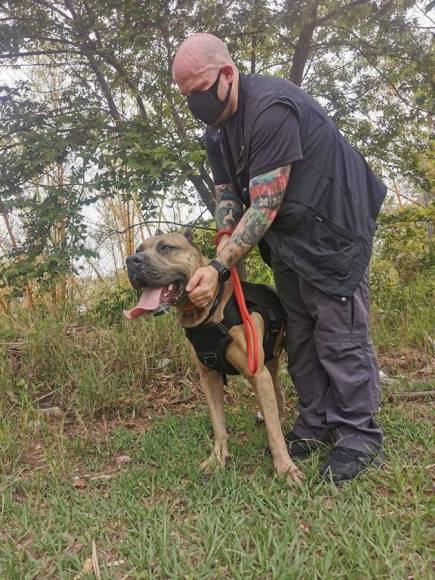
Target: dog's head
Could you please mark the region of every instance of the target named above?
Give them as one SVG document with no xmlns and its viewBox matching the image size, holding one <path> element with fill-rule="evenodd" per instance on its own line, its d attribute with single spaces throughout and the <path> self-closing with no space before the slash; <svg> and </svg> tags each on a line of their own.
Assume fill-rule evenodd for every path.
<svg viewBox="0 0 435 580">
<path fill-rule="evenodd" d="M 134 288 L 141 291 L 141 297 L 136 307 L 129 311 L 124 312 L 127 318 L 131 319 L 146 313 L 153 313 L 166 307 L 180 303 L 185 293 L 185 287 L 188 281 L 195 271 L 201 264 L 202 257 L 198 249 L 193 245 L 190 231 L 183 234 L 177 233 L 155 235 L 148 239 L 137 248 L 136 253 L 128 257 L 126 261 L 129 280 Z"/>
</svg>

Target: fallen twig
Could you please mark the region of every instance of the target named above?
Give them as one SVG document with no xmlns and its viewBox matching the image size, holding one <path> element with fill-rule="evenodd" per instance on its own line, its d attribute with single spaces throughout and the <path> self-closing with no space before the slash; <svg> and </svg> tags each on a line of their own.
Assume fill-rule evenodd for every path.
<svg viewBox="0 0 435 580">
<path fill-rule="evenodd" d="M 101 575 L 98 561 L 96 545 L 95 540 L 92 540 L 92 562 L 94 574 L 97 580 L 101 580 Z"/>
<path fill-rule="evenodd" d="M 388 400 L 393 401 L 398 399 L 407 400 L 413 400 L 429 398 L 431 399 L 435 398 L 435 390 L 429 390 L 425 391 L 420 391 L 400 392 L 390 393 L 388 396 Z"/>
</svg>

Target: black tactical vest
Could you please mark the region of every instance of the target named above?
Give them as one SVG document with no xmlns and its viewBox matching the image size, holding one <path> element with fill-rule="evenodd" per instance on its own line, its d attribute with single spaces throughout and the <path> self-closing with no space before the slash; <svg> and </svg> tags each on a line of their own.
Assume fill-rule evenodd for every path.
<svg viewBox="0 0 435 580">
<path fill-rule="evenodd" d="M 325 293 L 343 302 L 351 296 L 362 279 L 369 263 L 376 226 L 375 221 L 386 194 L 386 187 L 373 173 L 359 152 L 346 142 L 332 121 L 317 102 L 298 86 L 281 78 L 258 75 L 240 75 L 237 131 L 227 135 L 224 129 L 207 128 L 207 136 L 220 150 L 225 168 L 244 204 L 249 207 L 249 159 L 252 129 L 257 118 L 265 109 L 276 103 L 290 107 L 299 121 L 303 158 L 293 163 L 285 197 L 277 216 L 262 240 L 262 255 L 266 259 L 267 251 L 272 251 L 299 275 Z M 228 139 L 237 139 L 236 160 L 231 154 Z"/>
</svg>

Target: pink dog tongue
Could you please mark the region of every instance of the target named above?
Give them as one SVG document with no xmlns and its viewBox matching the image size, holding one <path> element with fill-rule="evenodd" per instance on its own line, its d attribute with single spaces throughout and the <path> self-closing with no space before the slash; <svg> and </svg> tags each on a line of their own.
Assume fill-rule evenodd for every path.
<svg viewBox="0 0 435 580">
<path fill-rule="evenodd" d="M 144 314 L 157 309 L 160 304 L 160 297 L 162 288 L 144 288 L 138 303 L 133 309 L 124 311 L 124 315 L 130 320 L 131 320 Z"/>
</svg>

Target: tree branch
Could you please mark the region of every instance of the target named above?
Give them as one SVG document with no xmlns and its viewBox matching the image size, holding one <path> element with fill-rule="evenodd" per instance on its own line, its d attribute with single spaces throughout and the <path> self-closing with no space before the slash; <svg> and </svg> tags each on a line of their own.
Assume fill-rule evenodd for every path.
<svg viewBox="0 0 435 580">
<path fill-rule="evenodd" d="M 145 107 L 144 103 L 138 89 L 138 84 L 132 81 L 128 73 L 120 62 L 115 57 L 112 51 L 107 50 L 103 46 L 100 33 L 96 24 L 97 19 L 94 12 L 85 0 L 84 4 L 88 14 L 93 20 L 93 30 L 97 38 L 98 48 L 95 52 L 107 63 L 112 66 L 125 83 L 132 93 L 136 101 L 140 113 L 143 119 L 146 120 L 148 116 Z"/>
<path fill-rule="evenodd" d="M 82 52 L 74 50 L 53 49 L 49 50 L 40 50 L 21 52 L 19 51 L 0 54 L 0 59 L 17 58 L 31 56 L 51 55 L 60 54 L 77 54 L 81 56 Z"/>
<path fill-rule="evenodd" d="M 215 232 L 216 228 L 207 226 L 197 225 L 197 223 L 203 216 L 205 209 L 198 218 L 194 222 L 190 223 L 182 223 L 174 221 L 165 221 L 159 220 L 143 221 L 130 225 L 126 228 L 121 230 L 116 229 L 110 230 L 107 232 L 102 240 L 98 240 L 100 245 L 109 238 L 114 235 L 119 235 L 123 234 L 132 229 L 138 227 L 142 225 L 148 226 L 149 225 L 170 225 L 180 227 L 198 229 Z"/>
<path fill-rule="evenodd" d="M 363 4 L 369 4 L 371 0 L 355 0 L 348 4 L 335 9 L 330 12 L 324 16 L 315 21 L 316 27 L 333 18 L 338 15 L 342 14 L 350 9 Z"/>
<path fill-rule="evenodd" d="M 303 27 L 296 44 L 295 50 L 292 62 L 292 66 L 290 74 L 290 80 L 299 86 L 301 85 L 306 64 L 310 50 L 314 31 L 317 25 L 317 15 L 318 5 L 316 4 L 311 7 L 311 20 Z"/>
<path fill-rule="evenodd" d="M 62 16 L 65 20 L 67 20 L 71 21 L 71 17 L 64 12 L 54 4 L 54 1 L 46 2 L 43 0 L 33 0 L 34 3 L 39 5 L 49 10 L 51 10 L 57 13 Z"/>
<path fill-rule="evenodd" d="M 408 99 L 402 95 L 395 85 L 385 73 L 381 70 L 373 63 L 371 59 L 358 45 L 354 46 L 352 46 L 368 63 L 379 75 L 382 79 L 383 78 L 396 94 L 400 100 L 412 109 L 429 115 L 433 115 L 433 111 L 428 110 L 417 107 L 410 103 Z M 353 36 L 359 41 L 359 37 L 353 31 L 342 28 L 347 32 Z"/>
<path fill-rule="evenodd" d="M 65 4 L 66 6 L 73 16 L 73 25 L 79 38 L 82 42 L 82 50 L 88 61 L 96 77 L 108 105 L 110 113 L 116 124 L 117 124 L 122 120 L 122 116 L 118 110 L 113 97 L 112 92 L 102 72 L 99 64 L 96 60 L 89 47 L 92 43 L 90 40 L 87 30 L 83 26 L 79 17 L 73 5 L 71 0 L 65 0 Z"/>
</svg>

